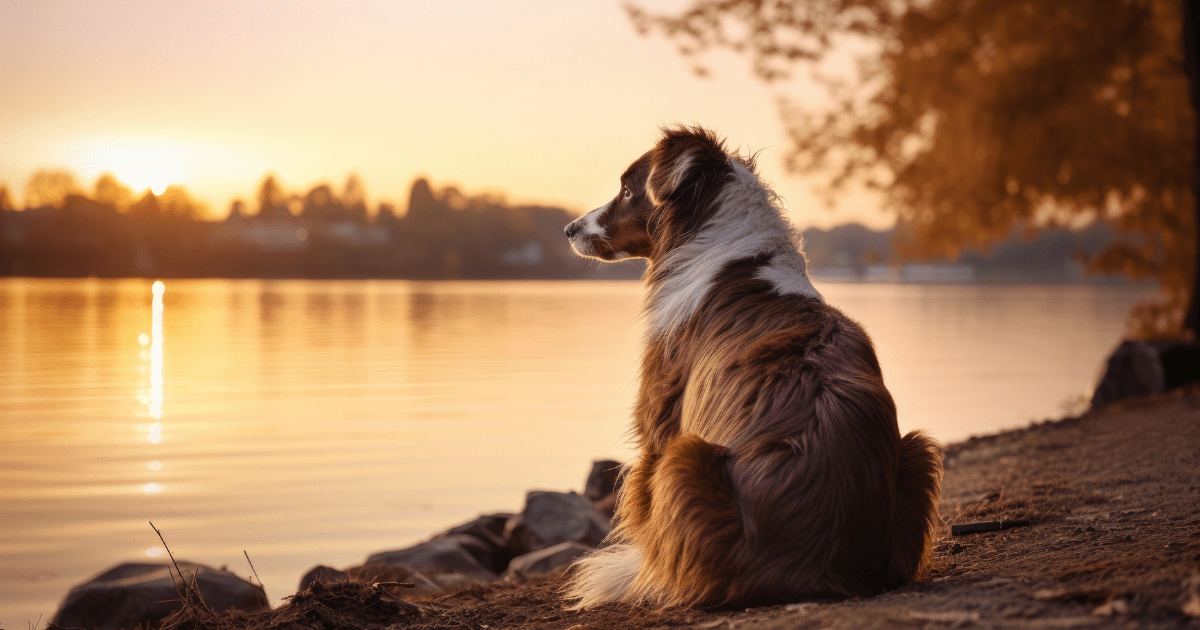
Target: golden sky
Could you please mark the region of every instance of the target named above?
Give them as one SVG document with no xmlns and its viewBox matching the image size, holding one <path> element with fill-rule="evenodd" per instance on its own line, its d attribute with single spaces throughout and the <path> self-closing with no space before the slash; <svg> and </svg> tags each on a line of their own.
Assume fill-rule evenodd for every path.
<svg viewBox="0 0 1200 630">
<path fill-rule="evenodd" d="M 250 201 L 264 174 L 274 173 L 287 190 L 301 192 L 322 181 L 340 187 L 349 173 L 360 175 L 371 205 L 392 200 L 403 211 L 412 179 L 426 175 L 435 186 L 457 184 L 465 193 L 503 193 L 510 202 L 553 204 L 583 213 L 616 195 L 620 172 L 655 141 L 661 123 L 699 123 L 717 130 L 743 151 L 762 151 L 759 170 L 785 199 L 793 220 L 803 226 L 862 221 L 877 227 L 893 222 L 869 194 L 850 195 L 832 212 L 816 200 L 810 182 L 786 173 L 782 165 L 788 143 L 774 102 L 781 89 L 794 98 L 807 97 L 795 86 L 767 86 L 750 75 L 748 60 L 724 54 L 707 57 L 713 76 L 698 79 L 668 40 L 637 36 L 618 1 L 605 0 L 477 0 L 454 2 L 256 0 L 0 1 L 0 180 L 20 204 L 26 179 L 38 168 L 66 168 L 88 187 L 105 170 L 139 190 L 181 182 L 217 216 L 223 216 L 234 198 Z M 644 7 L 669 9 L 682 3 L 645 0 Z"/>
</svg>

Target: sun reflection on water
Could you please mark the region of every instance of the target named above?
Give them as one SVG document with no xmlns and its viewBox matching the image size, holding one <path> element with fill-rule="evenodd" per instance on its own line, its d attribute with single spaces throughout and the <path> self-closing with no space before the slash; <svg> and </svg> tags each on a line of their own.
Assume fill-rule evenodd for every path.
<svg viewBox="0 0 1200 630">
<path fill-rule="evenodd" d="M 162 281 L 155 281 L 152 287 L 153 298 L 152 307 L 152 320 L 150 340 L 150 400 L 148 405 L 149 415 L 156 420 L 161 419 L 163 412 L 163 376 L 162 367 L 163 359 L 162 334 L 163 304 L 162 297 L 166 287 Z M 149 440 L 157 445 L 161 440 L 161 423 L 155 423 L 150 429 Z"/>
<path fill-rule="evenodd" d="M 149 345 L 149 351 L 141 350 L 142 360 L 149 360 L 149 396 L 139 395 L 139 403 L 147 405 L 147 414 L 156 421 L 149 428 L 147 439 L 152 444 L 160 444 L 163 438 L 163 429 L 161 419 L 163 415 L 163 295 L 166 287 L 162 281 L 155 281 L 152 286 L 152 307 L 151 330 L 150 335 L 140 334 L 138 340 L 141 346 Z M 163 489 L 161 484 L 156 481 L 152 481 L 145 484 L 142 488 L 143 493 L 151 495 L 160 493 Z M 147 463 L 147 469 L 156 472 L 161 471 L 162 463 L 158 460 L 153 460 Z M 147 551 L 147 555 L 154 557 L 158 556 L 156 548 Z"/>
</svg>

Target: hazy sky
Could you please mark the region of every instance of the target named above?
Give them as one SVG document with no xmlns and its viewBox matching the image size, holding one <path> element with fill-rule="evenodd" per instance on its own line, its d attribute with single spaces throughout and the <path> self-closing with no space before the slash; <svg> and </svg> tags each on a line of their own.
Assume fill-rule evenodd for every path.
<svg viewBox="0 0 1200 630">
<path fill-rule="evenodd" d="M 655 141 L 660 123 L 698 123 L 719 130 L 735 148 L 761 152 L 761 172 L 785 199 L 793 220 L 804 226 L 859 220 L 878 227 L 892 222 L 869 195 L 848 196 L 833 213 L 815 200 L 811 183 L 785 173 L 782 162 L 788 145 L 774 102 L 779 89 L 752 78 L 747 60 L 725 54 L 707 58 L 715 76 L 697 79 L 668 40 L 637 36 L 618 1 L 604 0 L 416 2 L 215 0 L 129 1 L 0 0 L 0 179 L 21 203 L 25 181 L 38 168 L 67 168 L 88 188 L 106 170 L 137 189 L 180 182 L 221 217 L 234 197 L 250 201 L 264 174 L 273 172 L 288 190 L 302 192 L 320 181 L 340 187 L 349 173 L 357 173 L 365 183 L 370 205 L 391 200 L 403 211 L 412 179 L 426 175 L 436 187 L 453 183 L 467 193 L 503 193 L 510 202 L 554 204 L 582 213 L 616 195 L 620 172 Z M 681 1 L 645 0 L 644 7 L 670 9 Z M 789 96 L 807 98 L 792 86 Z"/>
</svg>

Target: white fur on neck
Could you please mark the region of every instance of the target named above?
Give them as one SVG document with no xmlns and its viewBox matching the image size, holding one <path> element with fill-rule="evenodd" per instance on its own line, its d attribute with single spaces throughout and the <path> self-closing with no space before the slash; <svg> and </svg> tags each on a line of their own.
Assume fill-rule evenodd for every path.
<svg viewBox="0 0 1200 630">
<path fill-rule="evenodd" d="M 729 262 L 762 254 L 771 254 L 771 262 L 759 271 L 758 277 L 771 283 L 779 294 L 801 294 L 823 300 L 807 276 L 801 236 L 780 212 L 773 195 L 762 183 L 757 176 L 736 160 L 731 160 L 733 174 L 718 197 L 716 214 L 692 240 L 670 252 L 655 266 L 666 271 L 665 278 L 650 287 L 645 309 L 649 322 L 649 333 L 656 338 L 668 337 L 689 319 L 707 293 L 715 277 Z"/>
</svg>

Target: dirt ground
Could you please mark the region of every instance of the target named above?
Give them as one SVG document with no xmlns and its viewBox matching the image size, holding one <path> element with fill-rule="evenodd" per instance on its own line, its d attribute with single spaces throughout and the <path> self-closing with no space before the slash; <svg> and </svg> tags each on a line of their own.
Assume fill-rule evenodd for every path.
<svg viewBox="0 0 1200 630">
<path fill-rule="evenodd" d="M 682 628 L 768 630 L 799 628 L 1200 628 L 1200 386 L 1151 398 L 1121 403 L 1098 412 L 948 446 L 941 509 L 943 521 L 928 579 L 874 598 L 807 602 L 744 610 L 652 610 L 613 604 L 583 612 L 566 611 L 558 592 L 562 580 L 515 586 L 477 586 L 458 593 L 409 604 L 368 585 L 339 584 L 298 595 L 292 605 L 263 617 L 230 624 L 188 616 L 167 624 L 167 628 L 206 627 L 453 629 L 535 628 L 549 630 Z M 1023 519 L 1030 525 L 996 532 L 951 536 L 951 523 Z"/>
</svg>

